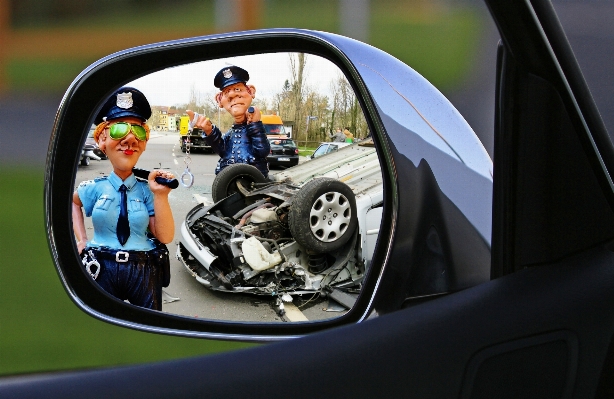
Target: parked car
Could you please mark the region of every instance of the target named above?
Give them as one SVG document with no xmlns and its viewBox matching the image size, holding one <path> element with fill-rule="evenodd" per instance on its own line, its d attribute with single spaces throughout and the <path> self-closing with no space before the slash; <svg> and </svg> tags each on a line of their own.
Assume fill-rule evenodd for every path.
<svg viewBox="0 0 614 399">
<path fill-rule="evenodd" d="M 82 166 L 88 166 L 90 163 L 90 159 L 99 160 L 101 159 L 95 155 L 93 151 L 95 148 L 93 145 L 89 144 L 84 144 L 81 151 L 80 164 Z"/>
<path fill-rule="evenodd" d="M 344 147 L 351 145 L 351 143 L 333 142 L 323 142 L 318 146 L 314 152 L 309 158 L 316 158 L 336 151 Z"/>
<path fill-rule="evenodd" d="M 268 136 L 271 149 L 270 155 L 266 157 L 270 167 L 288 167 L 298 165 L 299 161 L 299 151 L 294 141 L 288 138 L 284 135 Z"/>
<path fill-rule="evenodd" d="M 141 47 L 113 55 L 89 68 L 70 87 L 59 111 L 46 174 L 46 217 L 50 246 L 60 276 L 75 304 L 94 316 L 116 324 L 152 332 L 225 339 L 262 340 L 286 339 L 279 343 L 221 355 L 137 366 L 17 377 L 0 382 L 0 396 L 11 397 L 224 397 L 229 396 L 270 397 L 272 392 L 291 393 L 292 397 L 523 398 L 609 398 L 614 390 L 612 367 L 614 360 L 614 188 L 614 148 L 549 0 L 507 1 L 486 0 L 502 39 L 498 49 L 494 167 L 490 168 L 479 143 L 456 110 L 412 69 L 373 48 L 336 35 L 302 30 L 269 30 L 227 34 Z M 71 240 L 70 210 L 68 205 L 73 183 L 62 173 L 74 169 L 76 157 L 66 157 L 66 151 L 78 151 L 81 138 L 73 133 L 88 122 L 80 111 L 85 105 L 94 107 L 108 91 L 97 82 L 118 85 L 142 74 L 141 65 L 153 70 L 193 61 L 196 53 L 222 59 L 237 54 L 289 49 L 326 55 L 343 67 L 365 110 L 381 165 L 383 184 L 382 223 L 371 266 L 353 310 L 336 320 L 311 323 L 251 324 L 192 319 L 135 308 L 104 295 L 85 276 Z M 456 271 L 481 269 L 487 263 L 491 281 L 456 280 Z M 421 295 L 424 289 L 437 284 L 437 294 Z"/>
<path fill-rule="evenodd" d="M 93 133 L 95 129 L 95 125 L 93 125 L 89 132 L 85 142 L 81 150 L 80 162 L 78 163 L 82 166 L 88 166 L 91 160 L 95 160 L 99 161 L 102 159 L 107 159 L 105 154 L 99 149 L 98 145 L 94 139 Z"/>
<path fill-rule="evenodd" d="M 85 144 L 94 147 L 92 151 L 98 157 L 102 160 L 104 160 L 108 159 L 105 153 L 101 150 L 100 149 L 97 142 L 95 141 L 94 137 L 94 133 L 96 126 L 97 125 L 92 125 L 88 133 Z"/>
<path fill-rule="evenodd" d="M 189 131 L 185 134 L 180 134 L 179 140 L 179 144 L 182 152 L 186 153 L 189 144 L 190 152 L 202 151 L 206 153 L 212 153 L 213 151 L 210 146 L 206 141 L 202 134 L 202 129 L 195 128 L 191 131 Z"/>
</svg>

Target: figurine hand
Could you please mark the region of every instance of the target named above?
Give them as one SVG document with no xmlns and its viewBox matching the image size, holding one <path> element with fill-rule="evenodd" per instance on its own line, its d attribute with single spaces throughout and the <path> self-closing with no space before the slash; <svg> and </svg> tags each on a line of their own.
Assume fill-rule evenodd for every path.
<svg viewBox="0 0 614 399">
<path fill-rule="evenodd" d="M 209 118 L 203 115 L 196 114 L 190 110 L 186 110 L 191 122 L 193 122 L 193 126 L 196 128 L 202 129 L 207 136 L 211 133 L 213 126 Z M 197 119 L 194 120 L 195 115 L 197 115 Z"/>
<path fill-rule="evenodd" d="M 84 241 L 78 241 L 77 243 L 78 253 L 81 254 L 86 246 L 87 242 L 87 240 L 82 240 Z"/>
<path fill-rule="evenodd" d="M 166 179 L 174 179 L 174 174 L 168 171 L 158 169 L 150 172 L 148 177 L 148 181 L 150 188 L 154 195 L 159 194 L 167 195 L 171 192 L 171 187 L 157 182 L 155 180 L 156 177 L 162 177 Z"/>
<path fill-rule="evenodd" d="M 246 117 L 247 123 L 257 122 L 261 120 L 261 113 L 258 107 L 249 107 L 247 112 L 245 113 Z M 253 113 L 248 111 L 253 110 Z"/>
</svg>

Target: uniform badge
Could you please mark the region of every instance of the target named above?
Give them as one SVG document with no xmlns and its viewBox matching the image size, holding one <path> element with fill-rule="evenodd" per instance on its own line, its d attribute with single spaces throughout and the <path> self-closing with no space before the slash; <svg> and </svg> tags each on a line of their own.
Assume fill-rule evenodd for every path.
<svg viewBox="0 0 614 399">
<path fill-rule="evenodd" d="M 117 96 L 117 100 L 116 105 L 120 108 L 124 109 L 128 109 L 132 107 L 133 105 L 132 93 L 130 92 L 126 92 L 128 93 L 118 93 Z"/>
<path fill-rule="evenodd" d="M 79 186 L 77 187 L 84 187 L 90 184 L 92 184 L 95 182 L 92 180 L 86 180 L 88 181 L 84 181 L 80 182 Z"/>
<path fill-rule="evenodd" d="M 228 78 L 232 77 L 232 73 L 230 69 L 227 69 L 223 71 L 223 74 L 224 78 L 228 79 Z"/>
</svg>

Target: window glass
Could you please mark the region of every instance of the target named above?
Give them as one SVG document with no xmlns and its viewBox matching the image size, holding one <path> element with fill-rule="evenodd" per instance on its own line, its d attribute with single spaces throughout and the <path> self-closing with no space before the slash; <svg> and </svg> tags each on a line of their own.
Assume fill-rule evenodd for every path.
<svg viewBox="0 0 614 399">
<path fill-rule="evenodd" d="M 320 145 L 316 150 L 313 155 L 315 157 L 321 156 L 327 154 L 328 152 L 329 145 L 327 144 L 322 144 L 324 145 Z"/>
<path fill-rule="evenodd" d="M 554 7 L 587 83 L 611 138 L 614 138 L 614 104 L 612 97 L 614 90 L 614 2 L 610 1 L 582 0 L 553 0 Z"/>
</svg>

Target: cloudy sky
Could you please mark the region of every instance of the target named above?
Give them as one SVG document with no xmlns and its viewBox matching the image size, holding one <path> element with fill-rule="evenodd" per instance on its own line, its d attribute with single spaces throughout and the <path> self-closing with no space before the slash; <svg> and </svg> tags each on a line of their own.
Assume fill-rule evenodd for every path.
<svg viewBox="0 0 614 399">
<path fill-rule="evenodd" d="M 221 69 L 229 65 L 236 65 L 247 70 L 250 75 L 249 83 L 255 85 L 257 92 L 256 98 L 271 98 L 280 91 L 286 79 L 291 81 L 290 55 L 286 53 L 271 53 L 267 54 L 236 57 L 202 62 L 166 69 L 141 78 L 128 84 L 142 91 L 152 105 L 169 106 L 188 102 L 192 87 L 203 95 L 214 95 L 217 91 L 213 84 L 214 75 Z M 322 94 L 329 94 L 332 81 L 336 80 L 341 73 L 337 67 L 326 59 L 313 55 L 307 55 L 306 72 L 307 84 Z"/>
</svg>

